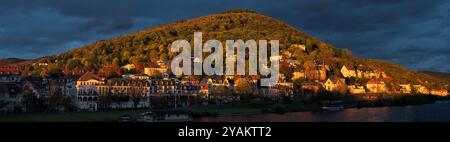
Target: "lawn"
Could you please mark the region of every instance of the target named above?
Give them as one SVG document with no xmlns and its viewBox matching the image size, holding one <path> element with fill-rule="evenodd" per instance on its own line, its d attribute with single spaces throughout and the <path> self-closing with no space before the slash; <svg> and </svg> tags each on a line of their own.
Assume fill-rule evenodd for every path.
<svg viewBox="0 0 450 142">
<path fill-rule="evenodd" d="M 132 118 L 136 118 L 136 114 L 141 113 L 139 112 L 144 112 L 144 110 L 122 110 L 118 111 L 98 112 L 78 112 L 56 113 L 46 113 L 24 114 L 14 114 L 0 115 L 0 122 L 109 122 L 116 121 L 122 116 L 129 116 Z"/>
<path fill-rule="evenodd" d="M 116 111 L 96 112 L 76 112 L 54 113 L 37 113 L 25 114 L 27 113 L 19 114 L 0 114 L 0 122 L 111 122 L 118 121 L 119 118 L 123 116 L 129 116 L 133 119 L 137 118 L 137 114 L 144 112 L 149 110 L 120 110 Z M 240 105 L 238 106 L 231 106 L 209 107 L 196 107 L 188 108 L 187 110 L 195 113 L 202 114 L 207 113 L 216 115 L 220 116 L 225 115 L 253 114 L 257 113 L 261 113 L 261 108 L 253 106 Z"/>
<path fill-rule="evenodd" d="M 143 112 L 150 111 L 147 109 L 142 109 L 138 110 L 119 110 L 115 111 L 93 112 L 76 112 L 54 113 L 37 113 L 25 114 L 27 113 L 19 114 L 0 114 L 0 122 L 116 122 L 120 117 L 125 116 L 129 116 L 133 120 L 137 118 L 137 114 Z M 263 109 L 272 107 L 266 104 L 264 105 L 240 105 L 218 106 L 200 106 L 181 109 L 183 111 L 188 111 L 194 114 L 197 114 L 201 116 L 208 115 L 220 116 L 239 115 L 254 114 L 263 113 Z M 292 109 L 299 106 L 294 105 L 287 107 Z M 155 111 L 155 110 L 149 110 L 151 111 Z"/>
</svg>

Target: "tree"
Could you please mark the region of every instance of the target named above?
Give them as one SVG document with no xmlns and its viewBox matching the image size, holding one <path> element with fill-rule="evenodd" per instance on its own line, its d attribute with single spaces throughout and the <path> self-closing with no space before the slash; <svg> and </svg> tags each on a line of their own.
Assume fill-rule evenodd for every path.
<svg viewBox="0 0 450 142">
<path fill-rule="evenodd" d="M 69 111 L 70 112 L 75 110 L 75 108 L 74 104 L 72 100 L 74 100 L 69 96 L 65 96 L 67 97 L 63 97 L 62 103 L 62 107 L 64 107 L 65 111 Z"/>
<path fill-rule="evenodd" d="M 308 38 L 306 40 L 306 52 L 310 53 L 316 49 L 316 47 L 317 47 L 315 42 L 316 42 L 314 39 Z"/>
<path fill-rule="evenodd" d="M 113 102 L 115 102 L 119 104 L 119 108 L 123 107 L 122 106 L 123 101 L 124 102 L 128 102 L 129 100 L 129 96 L 125 95 L 115 95 L 111 96 L 112 103 Z"/>
<path fill-rule="evenodd" d="M 290 65 L 287 64 L 281 64 L 280 67 L 280 74 L 281 72 L 284 76 L 285 74 L 286 79 L 289 80 L 293 77 L 294 68 L 288 66 Z"/>
<path fill-rule="evenodd" d="M 116 58 L 113 59 L 112 64 L 115 65 L 120 66 L 120 59 L 116 57 Z"/>
<path fill-rule="evenodd" d="M 22 73 L 20 73 L 22 78 L 26 78 L 30 76 L 31 74 L 30 69 L 31 71 L 30 67 L 24 67 L 24 69 L 20 72 Z"/>
<path fill-rule="evenodd" d="M 66 68 L 70 70 L 77 68 L 75 67 L 80 67 L 81 66 L 81 62 L 77 59 L 70 59 L 67 61 Z"/>
<path fill-rule="evenodd" d="M 144 70 L 146 66 L 146 62 L 137 62 L 135 65 L 135 69 L 137 73 L 144 73 Z"/>
<path fill-rule="evenodd" d="M 66 64 L 64 68 L 64 71 L 63 71 L 65 75 L 72 75 L 74 73 L 80 73 L 82 66 L 81 61 L 77 59 L 69 59 Z"/>
<path fill-rule="evenodd" d="M 39 71 L 39 75 L 41 78 L 45 78 L 49 77 L 48 74 L 48 70 L 46 69 L 41 69 L 36 71 Z"/>
<path fill-rule="evenodd" d="M 358 81 L 356 77 L 351 77 L 346 79 L 346 84 L 354 84 L 358 82 L 356 81 Z"/>
<path fill-rule="evenodd" d="M 103 69 L 99 71 L 99 75 L 103 76 L 107 78 L 120 77 L 122 74 L 122 69 L 117 65 L 106 65 L 106 66 L 102 68 Z"/>
<path fill-rule="evenodd" d="M 343 49 L 342 52 L 342 57 L 344 58 L 348 58 L 352 57 L 352 52 L 351 51 L 347 49 Z"/>
<path fill-rule="evenodd" d="M 134 108 L 138 108 L 136 107 L 138 106 L 140 101 L 141 101 L 142 96 L 144 96 L 145 95 L 144 88 L 145 87 L 144 82 L 137 82 L 135 83 L 131 86 L 130 91 L 131 98 L 133 102 Z"/>
<path fill-rule="evenodd" d="M 51 111 L 56 111 L 63 107 L 64 107 L 64 98 L 62 94 L 61 90 L 57 81 L 53 80 L 50 83 L 49 87 L 48 96 L 48 109 Z"/>
<path fill-rule="evenodd" d="M 99 94 L 99 109 L 104 110 L 108 109 L 112 102 L 112 98 L 111 93 L 107 92 L 109 93 L 101 94 Z"/>
<path fill-rule="evenodd" d="M 253 90 L 250 83 L 246 78 L 238 78 L 236 82 L 236 86 L 234 88 L 236 93 L 237 92 L 239 94 L 251 94 Z"/>
<path fill-rule="evenodd" d="M 304 78 L 298 78 L 300 79 L 293 80 L 294 89 L 294 93 L 296 94 L 300 94 L 301 93 L 301 89 L 299 88 L 301 88 L 301 84 L 305 81 Z"/>
<path fill-rule="evenodd" d="M 168 98 L 165 96 L 152 96 L 150 100 L 150 101 L 153 107 L 154 106 L 156 108 L 167 108 L 168 106 Z"/>
<path fill-rule="evenodd" d="M 161 60 L 165 61 L 163 60 L 169 60 L 168 55 L 166 54 L 161 54 L 160 59 Z"/>
<path fill-rule="evenodd" d="M 92 71 L 94 68 L 94 66 L 90 60 L 85 60 L 83 63 L 83 70 L 86 71 Z"/>
<path fill-rule="evenodd" d="M 48 110 L 53 111 L 61 111 L 62 108 L 65 111 L 70 111 L 74 110 L 74 105 L 70 96 L 63 96 L 62 91 L 60 87 L 58 82 L 55 80 L 51 80 L 49 85 L 48 96 L 47 100 Z"/>
<path fill-rule="evenodd" d="M 344 83 L 343 81 L 342 83 L 338 83 L 338 84 L 333 91 L 335 93 L 342 95 L 346 95 L 347 93 L 347 87 Z"/>
<path fill-rule="evenodd" d="M 158 56 L 159 54 L 157 50 L 151 50 L 148 57 L 150 58 L 148 60 L 153 63 L 155 63 L 159 60 Z"/>
<path fill-rule="evenodd" d="M 304 65 L 306 76 L 306 78 L 310 80 L 314 80 L 315 76 L 315 70 L 316 72 L 315 63 L 313 61 L 309 60 L 307 61 L 306 61 Z"/>
<path fill-rule="evenodd" d="M 43 110 L 44 108 L 44 104 L 43 99 L 38 98 L 31 90 L 25 89 L 24 95 L 22 99 L 22 104 L 25 109 L 26 112 L 39 112 Z"/>
<path fill-rule="evenodd" d="M 49 64 L 46 69 L 42 70 L 40 74 L 41 76 L 41 77 L 45 78 L 48 77 L 55 78 L 61 76 L 61 68 L 60 68 L 55 64 Z"/>
</svg>

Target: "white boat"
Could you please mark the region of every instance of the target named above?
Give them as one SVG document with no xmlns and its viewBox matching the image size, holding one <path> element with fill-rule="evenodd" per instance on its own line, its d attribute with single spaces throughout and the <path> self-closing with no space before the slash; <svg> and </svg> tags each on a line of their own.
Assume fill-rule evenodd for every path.
<svg viewBox="0 0 450 142">
<path fill-rule="evenodd" d="M 341 111 L 345 108 L 342 106 L 336 106 L 332 107 L 328 106 L 322 106 L 321 109 L 327 111 Z"/>
<path fill-rule="evenodd" d="M 325 111 L 342 111 L 344 108 L 343 104 L 342 106 L 342 101 L 323 101 L 322 104 L 321 109 Z"/>
<path fill-rule="evenodd" d="M 141 122 L 191 122 L 192 120 L 191 116 L 190 115 L 186 113 L 172 112 L 173 113 L 167 112 L 154 112 L 148 111 L 150 112 L 141 113 L 140 116 L 140 118 L 136 121 Z"/>
</svg>

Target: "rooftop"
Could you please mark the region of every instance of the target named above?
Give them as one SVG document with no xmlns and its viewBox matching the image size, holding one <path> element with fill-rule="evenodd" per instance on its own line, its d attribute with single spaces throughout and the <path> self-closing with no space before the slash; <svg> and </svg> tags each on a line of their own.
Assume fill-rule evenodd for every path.
<svg viewBox="0 0 450 142">
<path fill-rule="evenodd" d="M 0 74 L 17 74 L 15 75 L 19 74 L 19 68 L 16 66 L 0 66 Z"/>
<path fill-rule="evenodd" d="M 105 79 L 101 77 L 100 77 L 97 75 L 91 72 L 87 72 L 79 78 L 78 81 L 87 81 L 92 79 L 100 81 Z"/>
</svg>

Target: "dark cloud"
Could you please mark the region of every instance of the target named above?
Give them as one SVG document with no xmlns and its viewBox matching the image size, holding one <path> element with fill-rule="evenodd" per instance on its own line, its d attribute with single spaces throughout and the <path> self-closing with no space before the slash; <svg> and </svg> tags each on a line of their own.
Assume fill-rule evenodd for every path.
<svg viewBox="0 0 450 142">
<path fill-rule="evenodd" d="M 0 58 L 7 57 L 33 58 L 62 52 L 102 39 L 114 37 L 119 35 L 144 29 L 161 24 L 192 18 L 219 12 L 230 9 L 247 8 L 281 20 L 301 30 L 338 47 L 351 49 L 355 56 L 394 61 L 415 70 L 430 70 L 450 72 L 450 47 L 450 16 L 450 2 L 443 0 L 428 1 L 424 0 L 330 0 L 288 0 L 284 1 L 272 0 L 265 1 L 253 0 L 246 1 L 228 0 L 220 0 L 216 1 L 204 0 L 189 1 L 179 0 L 152 1 L 138 0 L 131 1 L 115 0 L 81 0 L 75 1 L 41 0 L 34 1 L 24 0 L 0 0 L 0 43 Z"/>
</svg>

